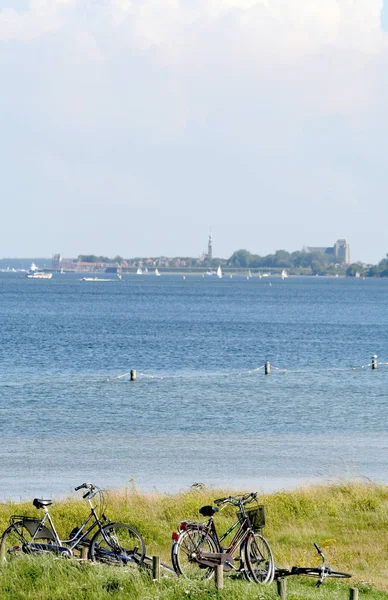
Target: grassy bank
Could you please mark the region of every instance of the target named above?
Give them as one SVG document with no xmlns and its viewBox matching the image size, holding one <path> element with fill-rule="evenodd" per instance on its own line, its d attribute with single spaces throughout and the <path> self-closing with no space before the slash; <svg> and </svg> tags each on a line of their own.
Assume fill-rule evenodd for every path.
<svg viewBox="0 0 388 600">
<path fill-rule="evenodd" d="M 314 580 L 303 581 L 298 578 L 288 579 L 288 597 L 292 599 L 349 599 L 349 586 L 360 588 L 360 598 L 379 600 L 388 598 L 388 488 L 368 483 L 338 483 L 329 486 L 313 487 L 290 492 L 280 492 L 262 496 L 266 509 L 267 524 L 265 534 L 272 547 L 277 565 L 287 567 L 294 565 L 315 566 L 318 562 L 313 542 L 320 543 L 332 568 L 353 573 L 353 579 L 343 583 L 326 583 L 318 590 L 314 590 Z M 212 582 L 196 584 L 176 578 L 168 578 L 157 584 L 152 582 L 148 573 L 128 574 L 125 570 L 69 561 L 30 557 L 0 568 L 0 595 L 1 599 L 28 598 L 51 600 L 73 598 L 99 599 L 108 598 L 191 598 L 266 599 L 277 598 L 275 583 L 268 587 L 226 579 L 225 590 L 217 596 Z M 147 545 L 147 554 L 160 554 L 165 561 L 170 563 L 171 533 L 182 518 L 199 520 L 198 510 L 200 506 L 211 503 L 214 498 L 228 494 L 227 490 L 191 490 L 169 496 L 161 494 L 141 494 L 134 487 L 109 493 L 106 513 L 112 519 L 132 524 L 142 533 Z M 61 536 L 66 537 L 76 524 L 81 523 L 88 510 L 86 501 L 71 499 L 55 502 L 51 511 Z M 0 504 L 0 531 L 6 529 L 11 513 L 39 515 L 30 503 L 10 503 Z M 233 521 L 234 511 L 228 507 L 216 518 L 221 530 Z"/>
</svg>

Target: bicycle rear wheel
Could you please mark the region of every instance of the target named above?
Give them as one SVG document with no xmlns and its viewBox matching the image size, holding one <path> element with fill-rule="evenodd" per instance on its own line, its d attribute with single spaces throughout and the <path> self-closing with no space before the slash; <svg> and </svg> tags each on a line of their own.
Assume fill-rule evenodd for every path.
<svg viewBox="0 0 388 600">
<path fill-rule="evenodd" d="M 187 577 L 193 579 L 208 579 L 212 577 L 214 573 L 214 568 L 210 567 L 202 567 L 198 562 L 197 558 L 199 558 L 202 552 L 218 552 L 217 544 L 203 526 L 199 525 L 198 526 L 187 529 L 181 533 L 177 542 L 173 545 L 172 552 L 172 562 L 177 575 Z"/>
<path fill-rule="evenodd" d="M 43 549 L 39 548 L 39 544 L 52 544 L 52 540 L 44 537 L 40 538 L 35 537 L 33 546 L 29 546 L 32 540 L 32 534 L 22 521 L 11 524 L 4 532 L 1 539 L 0 548 L 0 564 L 2 563 L 11 561 L 16 558 L 26 554 L 39 554 L 43 552 Z"/>
<path fill-rule="evenodd" d="M 273 555 L 268 542 L 263 536 L 257 533 L 251 533 L 248 537 L 245 546 L 245 562 L 248 573 L 248 578 L 257 583 L 264 584 L 269 584 L 273 581 L 275 569 Z"/>
<path fill-rule="evenodd" d="M 142 565 L 146 550 L 144 541 L 139 533 L 132 527 L 128 525 L 119 523 L 109 523 L 94 535 L 91 541 L 89 549 L 89 558 L 94 561 L 129 567 L 136 567 Z"/>
</svg>

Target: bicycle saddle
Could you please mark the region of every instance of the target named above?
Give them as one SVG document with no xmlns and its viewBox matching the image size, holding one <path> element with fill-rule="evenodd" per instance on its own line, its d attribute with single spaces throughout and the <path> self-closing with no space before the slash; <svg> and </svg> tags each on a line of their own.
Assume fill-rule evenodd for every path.
<svg viewBox="0 0 388 600">
<path fill-rule="evenodd" d="M 201 515 L 209 517 L 213 515 L 217 512 L 218 512 L 218 508 L 209 505 L 205 505 L 199 509 L 199 512 Z"/>
<path fill-rule="evenodd" d="M 35 498 L 33 501 L 33 506 L 37 508 L 38 509 L 45 507 L 43 506 L 48 506 L 52 504 L 52 500 L 50 499 L 41 499 Z"/>
</svg>

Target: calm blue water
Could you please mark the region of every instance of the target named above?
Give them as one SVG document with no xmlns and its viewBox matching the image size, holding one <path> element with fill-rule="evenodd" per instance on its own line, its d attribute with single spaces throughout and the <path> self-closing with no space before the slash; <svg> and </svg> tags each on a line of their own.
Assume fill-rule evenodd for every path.
<svg viewBox="0 0 388 600">
<path fill-rule="evenodd" d="M 181 277 L 125 276 L 122 282 L 86 283 L 74 274 L 54 275 L 53 280 L 28 280 L 20 274 L 4 273 L 0 275 L 0 433 L 0 499 L 67 494 L 84 479 L 105 487 L 128 485 L 132 477 L 140 488 L 173 491 L 199 481 L 213 485 L 267 490 L 340 477 L 368 477 L 388 484 L 387 461 L 388 435 L 388 366 L 362 369 L 376 352 L 379 361 L 388 363 L 388 280 L 352 280 L 317 278 L 261 279 L 204 279 L 194 276 Z M 268 359 L 273 366 L 270 377 L 257 370 Z M 128 377 L 116 378 L 136 368 L 139 381 L 130 382 Z"/>
</svg>

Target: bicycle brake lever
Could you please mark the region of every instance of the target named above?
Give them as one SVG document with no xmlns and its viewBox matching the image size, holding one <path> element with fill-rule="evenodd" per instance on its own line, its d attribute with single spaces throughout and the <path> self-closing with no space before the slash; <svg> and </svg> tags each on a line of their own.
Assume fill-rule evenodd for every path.
<svg viewBox="0 0 388 600">
<path fill-rule="evenodd" d="M 87 484 L 85 483 L 82 484 L 74 488 L 75 490 L 76 491 L 77 491 L 87 486 Z"/>
</svg>

